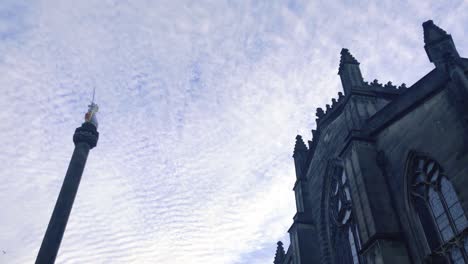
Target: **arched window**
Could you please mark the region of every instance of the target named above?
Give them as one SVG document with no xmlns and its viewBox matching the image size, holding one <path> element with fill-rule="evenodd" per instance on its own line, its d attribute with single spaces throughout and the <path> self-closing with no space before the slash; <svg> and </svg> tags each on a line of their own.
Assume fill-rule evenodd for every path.
<svg viewBox="0 0 468 264">
<path fill-rule="evenodd" d="M 463 263 L 468 264 L 468 239 L 466 238 L 468 230 L 468 222 L 454 188 L 452 184 L 444 173 L 440 165 L 430 158 L 420 156 L 413 159 L 410 169 L 412 174 L 411 183 L 411 193 L 413 205 L 414 205 L 425 233 L 427 241 L 432 251 L 431 257 L 442 259 L 449 263 Z"/>
<path fill-rule="evenodd" d="M 364 264 L 363 259 L 360 258 L 358 253 L 360 249 L 360 241 L 357 228 L 353 220 L 351 195 L 348 180 L 345 172 L 343 168 L 340 166 L 332 176 L 329 196 L 329 207 L 330 217 L 332 224 L 332 228 L 331 232 L 332 238 L 332 244 L 335 250 L 335 258 L 338 263 L 349 264 Z"/>
</svg>

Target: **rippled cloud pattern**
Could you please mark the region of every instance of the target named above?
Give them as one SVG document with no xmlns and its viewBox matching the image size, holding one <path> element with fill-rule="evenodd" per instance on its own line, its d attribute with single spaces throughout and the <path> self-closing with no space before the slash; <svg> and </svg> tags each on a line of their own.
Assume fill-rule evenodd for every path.
<svg viewBox="0 0 468 264">
<path fill-rule="evenodd" d="M 81 123 L 94 86 L 97 90 L 95 99 L 100 106 L 100 140 L 97 147 L 91 151 L 56 263 L 272 263 L 277 239 L 288 240 L 287 231 L 295 211 L 293 188 L 295 177 L 291 156 L 296 133 L 310 139 L 315 123 L 315 107 L 324 107 L 341 89 L 337 73 L 340 48 L 347 47 L 359 61 L 365 78 L 411 84 L 432 68 L 423 49 L 421 22 L 431 19 L 452 34 L 461 54 L 467 56 L 467 1 L 341 1 L 147 1 L 143 0 L 47 1 L 2 0 L 0 4 L 0 126 L 2 133 L 0 139 L 0 200 L 2 207 L 0 222 L 0 263 L 33 263 L 46 229 L 73 150 L 72 134 Z"/>
</svg>

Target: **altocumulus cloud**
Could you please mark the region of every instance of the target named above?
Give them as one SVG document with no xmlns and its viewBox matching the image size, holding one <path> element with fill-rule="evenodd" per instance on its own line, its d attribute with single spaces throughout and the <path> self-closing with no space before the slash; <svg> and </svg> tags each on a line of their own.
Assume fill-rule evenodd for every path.
<svg viewBox="0 0 468 264">
<path fill-rule="evenodd" d="M 461 54 L 468 54 L 465 47 L 468 1 L 462 1 L 308 1 L 28 1 L 4 0 L 0 5 L 0 105 L 1 109 L 0 198 L 2 205 L 0 232 L 0 263 L 30 263 L 34 261 L 61 185 L 73 149 L 72 134 L 81 121 L 93 87 L 97 87 L 97 100 L 100 105 L 100 143 L 91 153 L 58 257 L 57 263 L 270 263 L 274 255 L 275 241 L 284 239 L 294 213 L 292 149 L 296 132 L 310 137 L 316 107 L 323 107 L 340 89 L 337 67 L 340 49 L 347 46 L 360 62 L 365 78 L 411 84 L 432 68 L 423 50 L 421 22 L 432 19 L 452 34 Z"/>
</svg>

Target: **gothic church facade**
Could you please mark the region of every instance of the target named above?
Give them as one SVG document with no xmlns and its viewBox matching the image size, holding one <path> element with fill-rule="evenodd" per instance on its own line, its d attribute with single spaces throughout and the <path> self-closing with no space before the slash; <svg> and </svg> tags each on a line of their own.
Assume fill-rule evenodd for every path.
<svg viewBox="0 0 468 264">
<path fill-rule="evenodd" d="M 297 136 L 293 155 L 296 173 L 296 181 L 294 188 L 297 212 L 289 232 L 291 242 L 286 252 L 279 241 L 274 264 L 305 264 L 322 263 L 326 264 L 423 263 L 468 263 L 468 59 L 460 57 L 451 36 L 430 21 L 423 23 L 425 50 L 435 68 L 410 87 L 403 85 L 396 87 L 390 82 L 383 86 L 376 81 L 368 83 L 363 80 L 358 62 L 346 49 L 342 49 L 339 72 L 344 92 L 324 110 L 317 108 L 317 129 L 312 131 L 313 136 L 307 147 L 301 136 Z"/>
</svg>

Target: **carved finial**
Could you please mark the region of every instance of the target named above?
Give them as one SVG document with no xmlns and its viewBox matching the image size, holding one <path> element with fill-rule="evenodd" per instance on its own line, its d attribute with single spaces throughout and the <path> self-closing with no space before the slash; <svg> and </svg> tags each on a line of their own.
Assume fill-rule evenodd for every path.
<svg viewBox="0 0 468 264">
<path fill-rule="evenodd" d="M 384 87 L 384 88 L 391 89 L 396 89 L 396 88 L 395 84 L 394 86 L 390 80 Z"/>
<path fill-rule="evenodd" d="M 320 108 L 317 108 L 316 113 L 316 117 L 319 119 L 325 115 L 325 114 L 322 108 L 318 107 Z"/>
<path fill-rule="evenodd" d="M 302 138 L 302 136 L 298 135 L 296 137 L 296 142 L 295 144 L 293 156 L 296 156 L 298 152 L 308 151 L 306 150 L 308 150 Z"/>
<path fill-rule="evenodd" d="M 373 82 L 371 82 L 370 86 L 374 88 L 383 87 L 381 83 L 379 83 L 377 79 L 374 79 Z"/>
<path fill-rule="evenodd" d="M 460 57 L 450 34 L 434 24 L 432 20 L 429 20 L 423 23 L 424 37 L 425 49 L 430 61 L 435 64 L 436 68 L 441 68 L 446 70 L 447 65 L 447 59 L 454 58 L 459 60 Z"/>
<path fill-rule="evenodd" d="M 283 247 L 283 243 L 280 241 L 278 241 L 277 244 L 277 248 L 273 264 L 281 264 L 283 261 L 286 254 L 285 255 L 285 251 Z"/>
<path fill-rule="evenodd" d="M 450 36 L 448 33 L 436 25 L 434 24 L 432 20 L 429 20 L 423 23 L 424 37 L 424 42 L 425 44 L 429 44 L 440 41 L 441 40 L 445 38 L 449 38 Z"/>
<path fill-rule="evenodd" d="M 334 98 L 332 98 L 332 107 L 333 107 L 337 104 L 337 100 Z"/>
<path fill-rule="evenodd" d="M 342 92 L 338 92 L 338 96 L 339 96 L 338 100 L 341 100 L 344 96 Z"/>
<path fill-rule="evenodd" d="M 343 48 L 341 51 L 341 55 L 338 74 L 340 75 L 341 82 L 343 87 L 344 93 L 346 95 L 350 94 L 352 89 L 356 87 L 363 87 L 363 80 L 361 72 L 359 67 L 359 63 L 351 54 L 348 49 Z"/>
<path fill-rule="evenodd" d="M 405 83 L 403 83 L 397 88 L 400 89 L 407 89 L 408 88 Z"/>
<path fill-rule="evenodd" d="M 340 53 L 341 55 L 339 69 L 339 74 L 342 73 L 344 65 L 347 64 L 354 64 L 359 65 L 359 63 L 351 54 L 348 49 L 344 48 L 343 48 Z"/>
<path fill-rule="evenodd" d="M 326 112 L 328 112 L 331 108 L 329 104 L 326 104 Z"/>
</svg>

